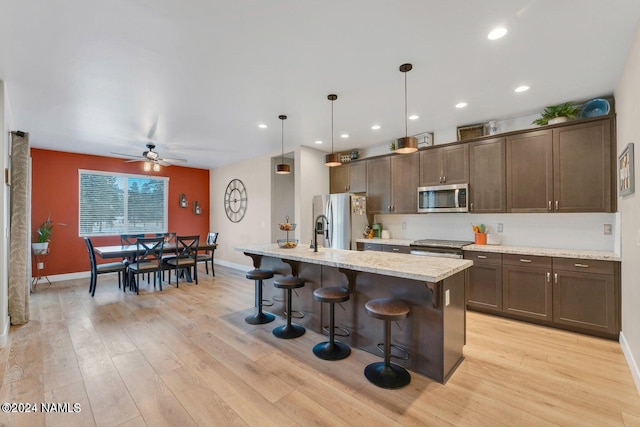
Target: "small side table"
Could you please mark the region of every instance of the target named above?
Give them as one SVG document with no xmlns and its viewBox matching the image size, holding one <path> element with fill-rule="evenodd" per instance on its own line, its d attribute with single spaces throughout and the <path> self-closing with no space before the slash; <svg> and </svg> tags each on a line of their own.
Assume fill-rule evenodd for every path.
<svg viewBox="0 0 640 427">
<path fill-rule="evenodd" d="M 32 255 L 35 263 L 37 275 L 33 278 L 32 283 L 32 290 L 36 286 L 41 279 L 45 279 L 49 285 L 52 285 L 47 275 L 42 275 L 41 272 L 44 268 L 44 260 L 49 253 L 49 249 L 43 250 L 34 250 L 32 247 Z"/>
</svg>

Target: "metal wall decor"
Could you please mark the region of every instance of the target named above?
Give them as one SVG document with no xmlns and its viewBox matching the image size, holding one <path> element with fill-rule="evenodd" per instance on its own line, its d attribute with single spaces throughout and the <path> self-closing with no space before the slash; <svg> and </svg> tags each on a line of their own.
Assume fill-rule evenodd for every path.
<svg viewBox="0 0 640 427">
<path fill-rule="evenodd" d="M 325 157 L 325 166 L 331 167 L 340 166 L 341 164 L 340 154 L 334 152 L 334 121 L 333 106 L 333 102 L 338 98 L 336 94 L 331 94 L 327 97 L 331 102 L 331 154 L 327 154 Z"/>
<path fill-rule="evenodd" d="M 396 148 L 395 153 L 406 154 L 415 152 L 418 148 L 418 142 L 417 138 L 408 136 L 408 128 L 407 93 L 407 72 L 412 71 L 412 64 L 408 63 L 400 65 L 399 70 L 404 74 L 405 80 L 405 87 L 404 91 L 405 107 L 405 113 L 404 117 L 405 123 L 405 137 L 397 139 Z"/>
<path fill-rule="evenodd" d="M 185 194 L 183 193 L 181 193 L 179 197 L 179 205 L 181 208 L 185 208 L 188 207 L 188 202 Z"/>
<path fill-rule="evenodd" d="M 276 174 L 289 174 L 290 172 L 290 165 L 285 163 L 284 160 L 284 122 L 287 118 L 287 116 L 285 115 L 280 115 L 278 118 L 281 120 L 282 124 L 282 144 L 281 159 L 281 163 L 276 165 Z"/>
<path fill-rule="evenodd" d="M 202 213 L 201 208 L 198 201 L 194 201 L 193 208 L 193 213 L 197 215 L 199 215 Z"/>
<path fill-rule="evenodd" d="M 246 213 L 248 198 L 246 189 L 242 181 L 238 179 L 232 179 L 229 183 L 225 191 L 224 198 L 224 204 L 225 212 L 230 221 L 236 223 L 241 221 Z"/>
<path fill-rule="evenodd" d="M 623 150 L 618 159 L 618 167 L 619 171 L 618 176 L 618 187 L 620 196 L 625 196 L 634 193 L 635 188 L 634 179 L 635 181 L 634 172 L 634 144 L 630 142 L 624 150 Z"/>
</svg>

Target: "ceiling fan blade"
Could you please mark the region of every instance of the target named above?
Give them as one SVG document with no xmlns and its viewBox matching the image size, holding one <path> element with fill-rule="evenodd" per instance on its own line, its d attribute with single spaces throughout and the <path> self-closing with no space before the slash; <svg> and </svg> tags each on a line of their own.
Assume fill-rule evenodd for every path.
<svg viewBox="0 0 640 427">
<path fill-rule="evenodd" d="M 110 152 L 110 154 L 114 154 L 115 155 L 129 157 L 134 158 L 138 158 L 142 157 L 138 155 L 134 155 L 122 153 Z"/>
<path fill-rule="evenodd" d="M 187 159 L 173 158 L 168 158 L 165 157 L 157 159 L 160 160 L 167 162 L 187 162 Z"/>
<path fill-rule="evenodd" d="M 167 166 L 171 166 L 171 164 L 164 161 L 164 159 L 157 159 L 156 162 L 162 166 L 167 167 Z"/>
<path fill-rule="evenodd" d="M 130 162 L 138 162 L 145 161 L 147 160 L 143 158 L 139 158 L 137 159 L 133 159 L 124 161 L 127 163 Z"/>
</svg>

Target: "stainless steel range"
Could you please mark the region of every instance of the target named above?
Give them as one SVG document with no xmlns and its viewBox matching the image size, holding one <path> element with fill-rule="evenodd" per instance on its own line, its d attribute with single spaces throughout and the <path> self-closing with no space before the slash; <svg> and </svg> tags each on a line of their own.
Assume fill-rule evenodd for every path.
<svg viewBox="0 0 640 427">
<path fill-rule="evenodd" d="M 416 240 L 410 244 L 410 254 L 437 257 L 456 258 L 460 259 L 463 258 L 463 246 L 475 243 L 470 241 L 445 240 L 431 239 L 425 239 L 421 240 Z"/>
</svg>

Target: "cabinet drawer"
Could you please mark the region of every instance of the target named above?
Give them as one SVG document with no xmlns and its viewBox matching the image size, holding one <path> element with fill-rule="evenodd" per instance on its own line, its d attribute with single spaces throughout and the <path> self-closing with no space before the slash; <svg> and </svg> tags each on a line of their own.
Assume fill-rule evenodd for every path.
<svg viewBox="0 0 640 427">
<path fill-rule="evenodd" d="M 464 259 L 472 260 L 476 263 L 498 264 L 498 265 L 502 263 L 502 254 L 498 253 L 494 253 L 475 251 L 464 251 Z"/>
<path fill-rule="evenodd" d="M 615 270 L 614 262 L 610 261 L 606 261 L 585 259 L 559 258 L 553 258 L 553 266 L 554 270 L 574 271 L 576 272 L 593 273 L 608 274 L 613 275 Z"/>
<path fill-rule="evenodd" d="M 546 268 L 551 269 L 552 265 L 552 257 L 538 256 L 525 255 L 515 254 L 503 254 L 503 264 L 512 265 L 516 265 L 532 267 L 539 268 Z"/>
<path fill-rule="evenodd" d="M 382 251 L 387 252 L 393 252 L 398 253 L 409 254 L 410 252 L 410 247 L 408 246 L 396 245 L 390 245 L 382 244 Z"/>
<path fill-rule="evenodd" d="M 384 245 L 372 243 L 364 243 L 363 246 L 363 250 L 380 251 L 382 251 L 382 246 Z"/>
</svg>

